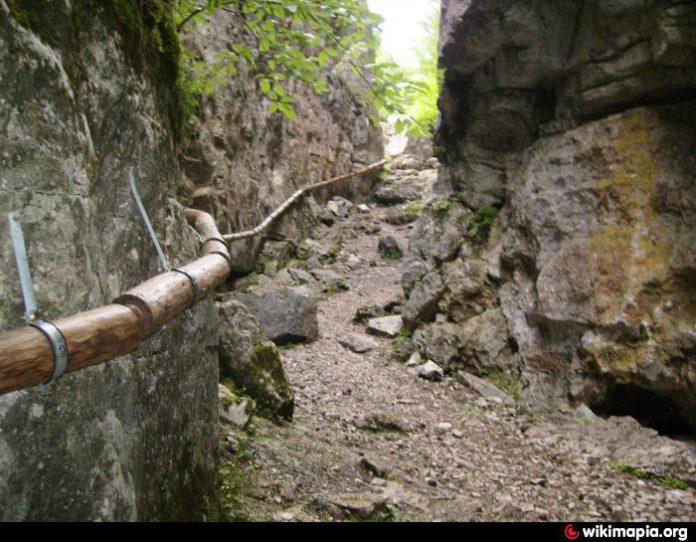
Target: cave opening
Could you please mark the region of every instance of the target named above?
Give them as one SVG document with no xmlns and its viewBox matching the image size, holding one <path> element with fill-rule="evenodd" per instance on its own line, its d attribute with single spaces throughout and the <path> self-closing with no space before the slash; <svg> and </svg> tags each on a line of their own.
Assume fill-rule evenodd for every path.
<svg viewBox="0 0 696 542">
<path fill-rule="evenodd" d="M 686 417 L 682 414 L 674 401 L 666 397 L 632 384 L 615 384 L 601 401 L 590 406 L 599 416 L 630 416 L 636 419 L 642 425 L 655 429 L 660 434 L 665 436 L 676 437 L 694 434 L 694 428 L 690 426 Z"/>
</svg>

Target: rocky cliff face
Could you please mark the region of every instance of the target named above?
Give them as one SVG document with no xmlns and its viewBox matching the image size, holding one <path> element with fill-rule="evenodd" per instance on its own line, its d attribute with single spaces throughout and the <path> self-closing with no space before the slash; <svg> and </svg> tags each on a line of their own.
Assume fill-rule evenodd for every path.
<svg viewBox="0 0 696 542">
<path fill-rule="evenodd" d="M 213 212 L 222 232 L 252 227 L 299 186 L 381 158 L 381 136 L 341 80 L 335 80 L 327 97 L 297 89 L 298 120 L 291 122 L 267 113 L 267 107 L 249 74 L 242 73 L 202 105 L 192 142 L 185 138 L 178 84 L 178 41 L 165 3 L 118 0 L 87 9 L 73 2 L 0 1 L 0 212 L 21 212 L 38 300 L 48 319 L 100 306 L 159 271 L 156 256 L 128 188 L 127 172 L 133 166 L 142 198 L 173 266 L 195 259 L 199 247 L 182 213 L 182 203 Z M 149 339 L 137 353 L 63 377 L 51 396 L 32 389 L 0 397 L 0 520 L 61 520 L 200 519 L 214 490 L 218 434 L 218 315 L 209 299 Z M 22 325 L 23 304 L 7 224 L 0 220 L 1 265 L 0 282 L 0 330 Z M 188 46 L 208 60 L 238 31 L 224 12 L 214 19 L 186 38 Z M 290 212 L 273 234 L 298 238 L 311 214 L 303 210 Z M 253 268 L 262 243 L 236 247 L 235 268 L 242 273 Z M 336 189 L 347 195 L 367 194 L 371 179 Z"/>
<path fill-rule="evenodd" d="M 441 166 L 436 195 L 415 229 L 411 252 L 405 265 L 403 284 L 408 297 L 404 317 L 414 333 L 414 343 L 428 356 L 445 364 L 482 372 L 501 371 L 520 379 L 523 398 L 536 406 L 552 401 L 585 402 L 609 413 L 632 414 L 659 428 L 696 422 L 696 307 L 694 303 L 696 256 L 694 245 L 696 194 L 694 118 L 696 114 L 696 3 L 661 1 L 540 0 L 535 2 L 442 0 L 441 64 L 445 69 L 445 83 L 440 102 L 442 120 L 436 143 Z"/>
<path fill-rule="evenodd" d="M 361 81 L 352 74 L 332 74 L 327 95 L 316 95 L 308 85 L 295 83 L 290 92 L 295 98 L 296 120 L 288 120 L 280 114 L 268 114 L 269 101 L 259 90 L 257 82 L 242 65 L 239 76 L 232 78 L 213 95 L 204 99 L 196 129 L 196 137 L 186 152 L 181 194 L 196 207 L 209 212 L 215 217 L 222 232 L 241 231 L 255 226 L 299 187 L 357 169 L 380 160 L 383 155 L 381 130 L 370 118 L 369 112 L 350 89 L 361 90 Z M 220 11 L 208 23 L 188 30 L 186 44 L 203 60 L 214 63 L 216 53 L 224 51 L 232 40 L 244 41 L 249 38 L 240 33 L 239 22 L 232 13 Z M 299 240 L 311 219 L 308 208 L 297 205 L 274 229 L 271 236 Z M 317 196 L 321 201 L 334 194 L 351 198 L 368 196 L 374 176 L 367 177 L 333 186 Z M 247 272 L 253 269 L 263 241 L 258 238 L 246 243 L 233 243 L 237 272 Z"/>
<path fill-rule="evenodd" d="M 107 304 L 119 294 L 158 272 L 156 255 L 128 189 L 127 171 L 134 167 L 142 197 L 172 263 L 179 264 L 192 260 L 199 249 L 174 195 L 178 164 L 175 154 L 178 115 L 174 53 L 158 53 L 152 39 L 167 40 L 167 21 L 150 12 L 150 23 L 141 27 L 135 3 L 116 2 L 85 10 L 69 3 L 1 2 L 0 7 L 0 197 L 1 224 L 0 330 L 22 325 L 23 304 L 4 213 L 14 210 L 21 212 L 38 300 L 48 319 Z M 215 327 L 216 315 L 211 301 L 196 306 L 193 319 L 179 318 L 132 355 L 64 377 L 50 396 L 41 396 L 36 388 L 0 396 L 0 518 L 4 520 L 79 520 L 174 519 L 203 517 L 205 496 L 214 489 L 217 440 L 217 362 L 207 330 Z"/>
</svg>

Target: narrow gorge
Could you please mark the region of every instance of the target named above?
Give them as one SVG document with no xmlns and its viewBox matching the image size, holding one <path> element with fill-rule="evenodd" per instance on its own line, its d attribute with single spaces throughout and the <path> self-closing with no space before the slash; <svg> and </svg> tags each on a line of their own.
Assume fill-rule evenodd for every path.
<svg viewBox="0 0 696 542">
<path fill-rule="evenodd" d="M 283 1 L 113 0 L 0 0 L 0 390 L 16 390 L 0 394 L 0 517 L 1 521 L 211 521 L 694 522 L 696 513 L 696 2 L 684 0 L 442 0 L 433 3 L 439 15 L 437 122 L 421 135 L 393 135 L 408 116 L 397 102 L 409 83 L 393 80 L 373 35 L 381 24 L 363 0 Z M 14 338 L 22 327 L 53 354 L 44 370 L 60 370 L 55 343 L 33 326 L 52 321 L 67 346 L 79 343 L 103 356 L 92 361 L 67 348 L 67 374 L 45 386 L 25 387 L 7 383 L 39 365 Z M 122 336 L 106 323 L 89 336 L 66 325 L 109 306 L 142 328 Z M 9 213 L 18 213 L 40 314 L 29 319 L 21 258 Z M 213 254 L 225 269 L 213 289 L 201 278 L 212 269 Z M 139 198 L 161 248 L 161 257 L 138 206 Z M 233 234 L 253 230 L 271 216 L 270 226 L 236 239 Z"/>
</svg>

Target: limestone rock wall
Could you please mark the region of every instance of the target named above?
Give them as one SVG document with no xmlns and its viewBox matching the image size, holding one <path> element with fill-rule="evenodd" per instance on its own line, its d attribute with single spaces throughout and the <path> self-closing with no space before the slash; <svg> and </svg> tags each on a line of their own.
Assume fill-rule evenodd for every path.
<svg viewBox="0 0 696 542">
<path fill-rule="evenodd" d="M 239 74 L 204 100 L 196 129 L 196 137 L 186 152 L 183 183 L 180 192 L 187 201 L 214 215 L 222 232 L 241 231 L 255 226 L 299 187 L 355 170 L 383 159 L 382 131 L 371 119 L 367 108 L 362 105 L 352 89 L 365 91 L 363 81 L 353 74 L 331 74 L 328 94 L 316 95 L 309 86 L 298 83 L 288 89 L 295 99 L 296 119 L 288 120 L 279 113 L 268 114 L 269 102 L 259 90 L 257 82 L 242 65 Z M 193 27 L 188 31 L 186 43 L 200 58 L 210 62 L 234 40 L 248 40 L 239 31 L 240 21 L 231 13 L 220 11 L 213 16 L 208 24 Z M 307 207 L 295 206 L 274 229 L 273 234 L 299 240 L 311 217 Z M 375 175 L 334 185 L 316 196 L 321 202 L 333 194 L 359 200 L 369 194 Z M 239 272 L 252 270 L 260 248 L 260 239 L 245 243 L 234 243 L 235 263 Z"/>
<path fill-rule="evenodd" d="M 38 301 L 49 319 L 108 304 L 119 294 L 158 272 L 156 255 L 128 189 L 127 171 L 134 166 L 141 195 L 173 265 L 195 259 L 198 247 L 176 199 L 178 107 L 174 51 L 159 53 L 152 41 L 154 33 L 167 45 L 167 20 L 146 11 L 147 26 L 138 27 L 137 1 L 92 3 L 88 9 L 77 2 L 0 1 L 0 329 L 5 330 L 22 325 L 23 304 L 5 214 L 14 209 L 21 213 Z M 95 520 L 200 519 L 215 484 L 217 440 L 217 366 L 214 306 L 208 300 L 195 308 L 191 319 L 181 316 L 144 344 L 137 353 L 63 377 L 52 396 L 41 396 L 36 388 L 0 396 L 0 520 Z"/>
<path fill-rule="evenodd" d="M 534 2 L 442 0 L 441 63 L 446 75 L 440 102 L 442 117 L 434 151 L 442 162 L 435 197 L 417 225 L 404 269 L 405 321 L 415 331 L 414 342 L 426 355 L 447 365 L 506 372 L 520 378 L 522 397 L 536 406 L 552 401 L 586 402 L 598 407 L 627 390 L 662 401 L 692 424 L 696 421 L 696 359 L 695 252 L 696 156 L 696 2 L 657 0 L 538 0 Z"/>
<path fill-rule="evenodd" d="M 270 114 L 254 79 L 243 70 L 214 95 L 205 99 L 193 130 L 185 123 L 177 84 L 179 43 L 165 2 L 114 1 L 93 3 L 23 0 L 0 1 L 0 213 L 21 212 L 38 301 L 48 319 L 100 306 L 159 271 L 156 255 L 130 193 L 126 174 L 134 167 L 141 196 L 173 266 L 195 259 L 199 246 L 184 218 L 182 204 L 212 212 L 223 232 L 240 230 L 255 225 L 299 186 L 349 171 L 382 158 L 381 135 L 342 77 L 334 76 L 329 95 L 319 96 L 304 88 L 296 88 L 298 120 L 292 121 Z M 217 454 L 218 315 L 210 299 L 194 308 L 192 320 L 182 316 L 144 343 L 137 353 L 64 377 L 49 397 L 32 388 L 0 397 L 0 520 L 98 520 L 201 519 L 215 487 Z M 0 330 L 22 325 L 23 304 L 6 219 L 0 221 Z M 187 47 L 208 61 L 238 35 L 235 21 L 222 11 L 185 37 Z M 317 211 L 316 205 L 290 210 L 271 235 L 299 238 Z M 262 242 L 233 244 L 234 264 L 238 272 L 253 270 Z M 339 193 L 357 199 L 370 193 L 371 177 L 326 190 L 318 199 Z M 245 327 L 224 330 L 234 343 Z M 289 389 L 281 399 L 292 405 Z"/>
</svg>

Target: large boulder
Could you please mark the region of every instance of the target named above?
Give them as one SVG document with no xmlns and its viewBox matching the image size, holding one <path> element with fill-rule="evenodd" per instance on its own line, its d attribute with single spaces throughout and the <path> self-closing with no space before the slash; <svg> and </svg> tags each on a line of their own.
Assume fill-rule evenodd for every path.
<svg viewBox="0 0 696 542">
<path fill-rule="evenodd" d="M 244 304 L 232 298 L 217 304 L 219 319 L 219 340 L 218 349 L 221 375 L 232 379 L 236 387 L 253 398 L 259 407 L 261 413 L 273 417 L 277 416 L 288 419 L 292 418 L 294 407 L 294 395 L 283 367 L 279 349 L 271 342 L 266 340 L 259 324 Z"/>
<path fill-rule="evenodd" d="M 259 323 L 263 335 L 270 340 L 279 345 L 295 342 L 315 341 L 319 336 L 316 300 L 311 290 L 303 286 L 279 288 L 249 293 L 234 293 L 235 298 L 246 306 L 250 312 Z"/>
</svg>

